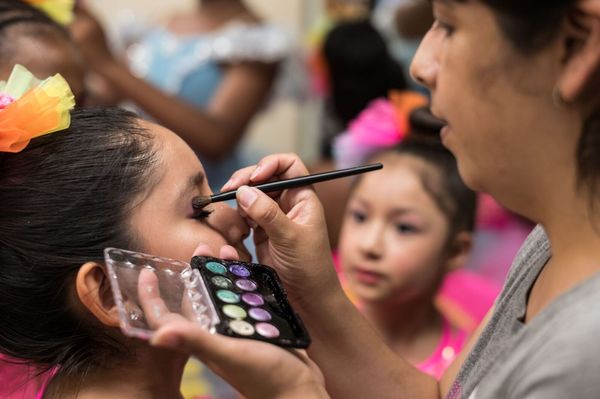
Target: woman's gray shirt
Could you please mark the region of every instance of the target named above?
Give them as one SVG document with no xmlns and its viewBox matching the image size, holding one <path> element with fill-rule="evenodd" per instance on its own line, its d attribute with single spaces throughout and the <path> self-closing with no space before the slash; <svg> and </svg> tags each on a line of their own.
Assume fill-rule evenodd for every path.
<svg viewBox="0 0 600 399">
<path fill-rule="evenodd" d="M 550 257 L 551 251 L 548 239 L 543 229 L 539 226 L 534 229 L 517 255 L 502 291 L 496 302 L 493 316 L 465 361 L 447 398 L 481 399 L 494 398 L 538 398 L 542 399 L 567 398 L 600 398 L 600 273 L 578 285 L 558 298 L 527 324 L 523 324 L 528 294 L 538 275 Z"/>
</svg>

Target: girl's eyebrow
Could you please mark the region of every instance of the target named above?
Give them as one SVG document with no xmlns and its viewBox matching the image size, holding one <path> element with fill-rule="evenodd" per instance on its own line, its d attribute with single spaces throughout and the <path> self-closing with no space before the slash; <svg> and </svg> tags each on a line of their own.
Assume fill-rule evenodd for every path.
<svg viewBox="0 0 600 399">
<path fill-rule="evenodd" d="M 393 208 L 390 212 L 390 216 L 402 216 L 408 214 L 414 214 L 419 215 L 421 212 L 415 208 L 406 207 L 402 208 L 401 207 L 397 208 Z"/>
<path fill-rule="evenodd" d="M 199 172 L 195 174 L 191 176 L 190 176 L 188 180 L 180 194 L 180 197 L 183 197 L 189 194 L 195 190 L 199 185 L 203 184 L 205 177 L 204 173 L 200 172 Z"/>
</svg>

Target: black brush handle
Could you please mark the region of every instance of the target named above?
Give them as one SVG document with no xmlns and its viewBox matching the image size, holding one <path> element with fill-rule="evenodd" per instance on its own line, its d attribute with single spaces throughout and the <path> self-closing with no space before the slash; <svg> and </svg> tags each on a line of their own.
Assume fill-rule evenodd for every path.
<svg viewBox="0 0 600 399">
<path fill-rule="evenodd" d="M 359 174 L 376 170 L 382 169 L 383 165 L 380 163 L 366 165 L 314 174 L 288 179 L 259 184 L 254 186 L 253 187 L 264 192 L 271 192 L 308 185 L 316 183 Z M 235 199 L 237 190 L 232 190 L 212 195 L 210 198 L 211 203 Z"/>
</svg>

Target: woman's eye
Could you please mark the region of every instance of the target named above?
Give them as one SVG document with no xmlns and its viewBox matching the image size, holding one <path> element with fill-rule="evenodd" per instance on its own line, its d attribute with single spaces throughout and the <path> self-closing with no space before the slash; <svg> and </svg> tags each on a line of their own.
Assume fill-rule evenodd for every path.
<svg viewBox="0 0 600 399">
<path fill-rule="evenodd" d="M 436 25 L 437 27 L 445 32 L 446 36 L 450 36 L 454 33 L 455 29 L 453 26 L 447 23 L 443 22 L 439 20 L 436 20 Z"/>
</svg>

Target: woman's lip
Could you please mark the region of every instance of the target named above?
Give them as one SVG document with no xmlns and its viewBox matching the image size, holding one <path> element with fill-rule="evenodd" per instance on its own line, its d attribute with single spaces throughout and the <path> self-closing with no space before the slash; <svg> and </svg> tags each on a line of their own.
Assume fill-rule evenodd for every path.
<svg viewBox="0 0 600 399">
<path fill-rule="evenodd" d="M 450 129 L 449 125 L 445 125 L 440 131 L 440 136 L 442 140 L 450 133 Z"/>
<path fill-rule="evenodd" d="M 368 285 L 375 285 L 379 283 L 384 277 L 382 274 L 374 272 L 367 270 L 355 268 L 354 270 L 354 274 L 357 280 L 362 283 Z"/>
</svg>

